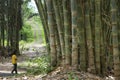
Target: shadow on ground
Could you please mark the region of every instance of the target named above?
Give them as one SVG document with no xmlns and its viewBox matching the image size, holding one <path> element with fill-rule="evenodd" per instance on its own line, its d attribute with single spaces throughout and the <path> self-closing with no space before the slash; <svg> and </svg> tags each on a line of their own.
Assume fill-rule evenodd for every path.
<svg viewBox="0 0 120 80">
<path fill-rule="evenodd" d="M 8 73 L 0 72 L 0 77 L 4 77 L 13 76 L 15 74 Z"/>
</svg>

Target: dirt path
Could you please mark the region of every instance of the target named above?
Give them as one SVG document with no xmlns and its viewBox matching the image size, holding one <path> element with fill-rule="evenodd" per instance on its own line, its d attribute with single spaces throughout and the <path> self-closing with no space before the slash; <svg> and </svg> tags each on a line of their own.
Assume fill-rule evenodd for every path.
<svg viewBox="0 0 120 80">
<path fill-rule="evenodd" d="M 25 61 L 29 58 L 35 58 L 37 56 L 41 56 L 44 52 L 45 54 L 45 47 L 40 45 L 34 45 L 36 44 L 32 45 L 32 47 L 27 47 L 30 48 L 26 51 L 22 51 L 22 55 L 18 57 L 18 66 L 17 71 L 18 69 L 18 74 L 26 73 L 26 68 L 23 68 L 19 67 L 19 63 L 20 64 Z M 4 63 L 0 63 L 0 80 L 4 80 L 4 78 L 10 77 L 14 77 L 13 73 L 12 75 L 11 73 L 11 69 L 12 71 L 13 66 L 11 62 L 11 58 L 10 57 L 4 60 L 5 62 Z M 20 79 L 15 79 L 18 80 L 22 80 Z M 31 78 L 31 80 L 35 80 L 33 79 Z M 5 80 L 7 80 L 6 78 Z M 8 80 L 10 80 L 9 78 Z"/>
<path fill-rule="evenodd" d="M 15 75 L 11 74 L 11 71 L 13 68 L 12 62 L 11 64 L 8 60 L 8 62 L 2 63 L 0 63 L 0 77 L 4 77 L 13 76 Z M 20 68 L 18 67 L 17 71 L 18 69 L 18 74 L 25 73 L 26 73 L 26 70 L 24 68 Z M 19 67 L 20 62 L 18 62 L 18 65 Z"/>
<path fill-rule="evenodd" d="M 105 78 L 98 77 L 98 76 L 83 72 L 74 71 L 71 67 L 68 66 L 67 71 L 66 70 L 65 71 L 63 67 L 59 67 L 57 68 L 53 71 L 46 75 L 36 75 L 38 76 L 28 75 L 16 76 L 11 74 L 12 67 L 13 65 L 11 63 L 11 58 L 7 58 L 3 64 L 0 63 L 0 80 L 66 80 L 70 79 L 71 80 L 76 80 L 74 79 L 79 80 L 114 80 L 112 76 Z M 46 53 L 46 50 L 44 46 L 41 46 L 35 45 L 31 47 L 29 47 L 28 51 L 23 51 L 22 55 L 18 57 L 18 65 L 25 61 L 29 58 L 34 58 L 38 56 L 42 56 L 41 55 Z M 18 67 L 18 74 L 26 73 L 26 68 L 24 68 Z"/>
</svg>

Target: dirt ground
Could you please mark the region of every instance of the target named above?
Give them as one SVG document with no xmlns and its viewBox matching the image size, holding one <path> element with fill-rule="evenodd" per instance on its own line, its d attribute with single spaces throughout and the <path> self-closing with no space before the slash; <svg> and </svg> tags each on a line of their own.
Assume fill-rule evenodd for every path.
<svg viewBox="0 0 120 80">
<path fill-rule="evenodd" d="M 8 58 L 3 58 L 1 62 L 0 63 L 0 80 L 36 80 L 36 77 L 37 79 L 39 75 L 37 76 L 30 76 L 32 75 L 28 76 L 25 75 L 19 76 L 13 74 L 11 74 L 11 70 L 13 69 L 13 66 L 11 62 L 11 57 L 6 57 Z M 45 46 L 37 45 L 33 45 L 35 46 L 29 47 L 28 46 L 27 51 L 26 49 L 22 51 L 21 55 L 17 57 L 18 59 L 17 58 L 18 62 L 17 60 L 18 68 L 17 67 L 18 72 L 18 75 L 20 75 L 26 73 L 26 68 L 23 68 L 19 67 L 19 63 L 20 64 L 25 61 L 29 58 L 33 58 L 37 56 L 41 56 L 44 52 L 45 55 L 46 51 Z"/>
<path fill-rule="evenodd" d="M 0 80 L 116 80 L 111 76 L 110 76 L 102 78 L 92 74 L 83 72 L 81 71 L 74 70 L 71 68 L 69 66 L 67 70 L 66 70 L 62 67 L 58 67 L 53 71 L 47 74 L 43 75 L 39 74 L 41 75 L 35 75 L 37 76 L 31 75 L 19 75 L 25 73 L 26 73 L 26 69 L 24 68 L 22 68 L 18 67 L 18 71 L 19 76 L 11 74 L 11 72 L 13 65 L 11 63 L 11 59 L 10 57 L 4 60 L 6 61 L 4 63 L 0 63 Z M 35 49 L 35 46 L 34 48 L 32 47 L 31 49 L 31 47 L 27 50 L 29 51 L 23 51 L 21 56 L 18 57 L 18 65 L 19 67 L 19 64 L 26 60 L 28 59 L 26 58 L 33 58 L 39 55 L 39 57 L 42 53 L 46 53 L 46 50 L 44 46 L 39 46 L 38 48 L 38 45 Z M 39 50 L 35 50 L 36 48 Z"/>
<path fill-rule="evenodd" d="M 65 71 L 63 67 L 59 67 L 57 68 L 53 71 L 47 75 L 42 78 L 44 80 L 105 80 L 105 78 L 101 78 L 95 75 L 88 73 L 87 73 L 80 71 L 74 70 L 71 68 L 69 68 L 66 70 Z"/>
</svg>

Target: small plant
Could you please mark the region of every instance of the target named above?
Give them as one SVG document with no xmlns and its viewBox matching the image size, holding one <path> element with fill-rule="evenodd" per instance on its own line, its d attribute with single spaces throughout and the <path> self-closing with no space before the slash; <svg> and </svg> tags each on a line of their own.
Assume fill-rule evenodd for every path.
<svg viewBox="0 0 120 80">
<path fill-rule="evenodd" d="M 73 72 L 69 72 L 71 73 L 68 73 L 68 80 L 74 80 L 72 79 L 76 80 L 80 80 L 79 79 Z"/>
<path fill-rule="evenodd" d="M 73 73 L 71 72 L 69 73 L 68 74 L 68 80 L 73 80 Z"/>
<path fill-rule="evenodd" d="M 32 59 L 29 59 L 21 65 L 21 66 L 25 65 L 23 66 L 28 67 L 27 69 L 27 73 L 30 74 L 36 75 L 37 74 L 43 74 L 47 73 L 52 69 L 48 66 L 50 65 L 49 62 L 49 56 L 46 55 Z"/>
</svg>

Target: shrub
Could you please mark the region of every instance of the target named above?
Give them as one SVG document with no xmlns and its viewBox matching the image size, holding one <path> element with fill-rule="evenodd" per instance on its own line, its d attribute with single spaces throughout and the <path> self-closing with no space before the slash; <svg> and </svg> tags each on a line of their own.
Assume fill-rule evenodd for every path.
<svg viewBox="0 0 120 80">
<path fill-rule="evenodd" d="M 32 42 L 34 39 L 34 37 L 31 25 L 30 25 L 27 23 L 25 23 L 22 28 L 20 32 L 21 36 L 20 35 L 21 40 L 24 40 L 28 42 Z"/>
<path fill-rule="evenodd" d="M 27 73 L 30 74 L 36 75 L 37 74 L 43 74 L 47 73 L 51 70 L 50 67 L 49 60 L 49 56 L 46 55 L 32 59 L 29 59 L 20 66 L 24 66 L 23 65 L 27 67 Z"/>
</svg>

